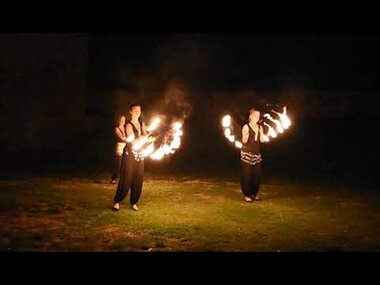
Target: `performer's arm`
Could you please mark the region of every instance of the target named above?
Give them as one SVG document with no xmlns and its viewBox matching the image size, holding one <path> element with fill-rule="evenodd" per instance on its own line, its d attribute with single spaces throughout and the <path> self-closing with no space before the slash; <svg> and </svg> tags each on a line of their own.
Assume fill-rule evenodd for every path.
<svg viewBox="0 0 380 285">
<path fill-rule="evenodd" d="M 141 125 L 142 131 L 142 135 L 148 135 L 148 133 L 146 129 L 145 123 L 142 123 Z"/>
<path fill-rule="evenodd" d="M 245 124 L 242 129 L 242 143 L 245 144 L 248 142 L 249 136 L 249 131 L 248 126 L 249 125 Z"/>
<path fill-rule="evenodd" d="M 136 138 L 134 138 L 134 135 L 132 126 L 129 124 L 128 123 L 126 129 L 127 135 L 127 139 L 132 136 L 133 136 L 133 140 L 130 141 L 132 144 L 133 145 L 141 141 L 147 141 L 149 142 L 154 140 L 149 140 L 148 136 L 145 134 L 144 136 L 143 129 L 142 130 L 142 135 L 140 137 Z M 145 131 L 146 133 L 146 130 Z"/>
<path fill-rule="evenodd" d="M 118 127 L 115 127 L 115 133 L 117 136 L 119 138 L 124 141 L 126 138 L 121 132 Z"/>
<path fill-rule="evenodd" d="M 146 140 L 147 138 L 147 142 L 154 142 L 155 140 L 155 138 L 151 136 L 150 132 L 149 134 L 146 128 L 145 123 L 142 123 L 142 134 L 147 137 Z"/>
</svg>

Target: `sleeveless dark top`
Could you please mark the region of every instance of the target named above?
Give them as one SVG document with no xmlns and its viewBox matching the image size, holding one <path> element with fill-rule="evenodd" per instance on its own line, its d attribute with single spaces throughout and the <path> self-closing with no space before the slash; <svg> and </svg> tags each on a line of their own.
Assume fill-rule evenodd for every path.
<svg viewBox="0 0 380 285">
<path fill-rule="evenodd" d="M 241 155 L 240 159 L 245 163 L 252 165 L 255 165 L 260 163 L 262 159 L 261 157 L 260 148 L 260 133 L 259 131 L 257 138 L 257 142 L 255 139 L 255 134 L 256 134 L 252 128 L 247 123 L 249 130 L 249 137 L 247 143 L 243 145 L 243 146 L 241 150 Z"/>
<path fill-rule="evenodd" d="M 130 124 L 132 127 L 134 134 L 135 138 L 141 137 L 140 136 L 139 132 L 138 130 L 130 120 L 127 124 Z M 132 144 L 131 142 L 127 143 L 126 148 L 126 149 L 128 153 L 132 153 Z M 139 121 L 140 127 L 141 131 L 142 130 L 142 126 L 140 122 Z"/>
<path fill-rule="evenodd" d="M 246 144 L 244 144 L 242 149 L 244 152 L 248 152 L 252 154 L 259 154 L 261 153 L 260 148 L 260 143 L 261 145 L 260 139 L 261 133 L 259 132 L 257 137 L 257 141 L 255 141 L 255 132 L 248 123 L 247 125 L 249 129 L 249 136 L 248 140 Z"/>
</svg>

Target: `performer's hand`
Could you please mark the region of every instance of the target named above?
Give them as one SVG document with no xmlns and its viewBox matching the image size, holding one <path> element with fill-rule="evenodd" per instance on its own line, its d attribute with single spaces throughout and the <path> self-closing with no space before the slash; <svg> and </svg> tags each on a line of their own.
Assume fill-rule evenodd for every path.
<svg viewBox="0 0 380 285">
<path fill-rule="evenodd" d="M 152 136 L 151 135 L 150 133 L 148 136 L 147 134 L 147 142 L 154 142 L 155 140 L 156 139 Z"/>
</svg>

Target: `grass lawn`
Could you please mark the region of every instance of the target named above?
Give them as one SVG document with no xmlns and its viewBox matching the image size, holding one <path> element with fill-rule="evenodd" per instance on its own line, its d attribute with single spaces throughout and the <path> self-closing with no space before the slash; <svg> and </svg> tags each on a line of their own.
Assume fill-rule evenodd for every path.
<svg viewBox="0 0 380 285">
<path fill-rule="evenodd" d="M 380 251 L 380 199 L 376 191 L 323 183 L 298 183 L 267 181 L 262 184 L 260 191 L 263 200 L 259 202 L 247 203 L 243 201 L 238 179 L 222 177 L 199 178 L 201 176 L 176 176 L 146 174 L 143 191 L 139 204 L 140 212 L 131 211 L 128 195 L 119 212 L 111 211 L 116 185 L 109 184 L 109 173 L 95 174 L 91 178 L 81 177 L 76 178 L 38 177 L 0 181 L 0 251 L 7 251 L 67 251 L 259 251 Z"/>
</svg>

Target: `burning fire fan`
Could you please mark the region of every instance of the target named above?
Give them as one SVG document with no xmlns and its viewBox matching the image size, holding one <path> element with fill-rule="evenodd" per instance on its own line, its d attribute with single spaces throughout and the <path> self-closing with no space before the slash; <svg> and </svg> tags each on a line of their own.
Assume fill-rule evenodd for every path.
<svg viewBox="0 0 380 285">
<path fill-rule="evenodd" d="M 183 124 L 179 121 L 172 122 L 171 127 L 165 131 L 162 131 L 154 135 L 154 131 L 156 131 L 162 120 L 158 117 L 155 117 L 147 128 L 148 133 L 149 135 L 143 139 L 132 145 L 132 149 L 134 156 L 139 159 L 149 157 L 155 160 L 160 160 L 166 155 L 172 154 L 180 147 L 181 143 L 181 137 L 183 134 L 182 128 Z M 134 139 L 134 135 L 130 135 L 126 140 L 128 142 L 132 142 Z"/>
<path fill-rule="evenodd" d="M 276 138 L 280 134 L 284 133 L 290 126 L 291 122 L 287 114 L 286 106 L 284 106 L 282 113 L 276 111 L 272 109 L 264 114 L 260 120 L 258 124 L 262 125 L 263 127 L 267 128 L 267 132 L 263 136 L 264 142 L 269 142 L 271 138 Z M 224 135 L 226 138 L 238 148 L 241 149 L 243 145 L 240 141 L 236 139 L 236 135 L 233 132 L 236 123 L 233 124 L 233 118 L 229 115 L 225 115 L 222 119 L 222 124 Z"/>
</svg>

